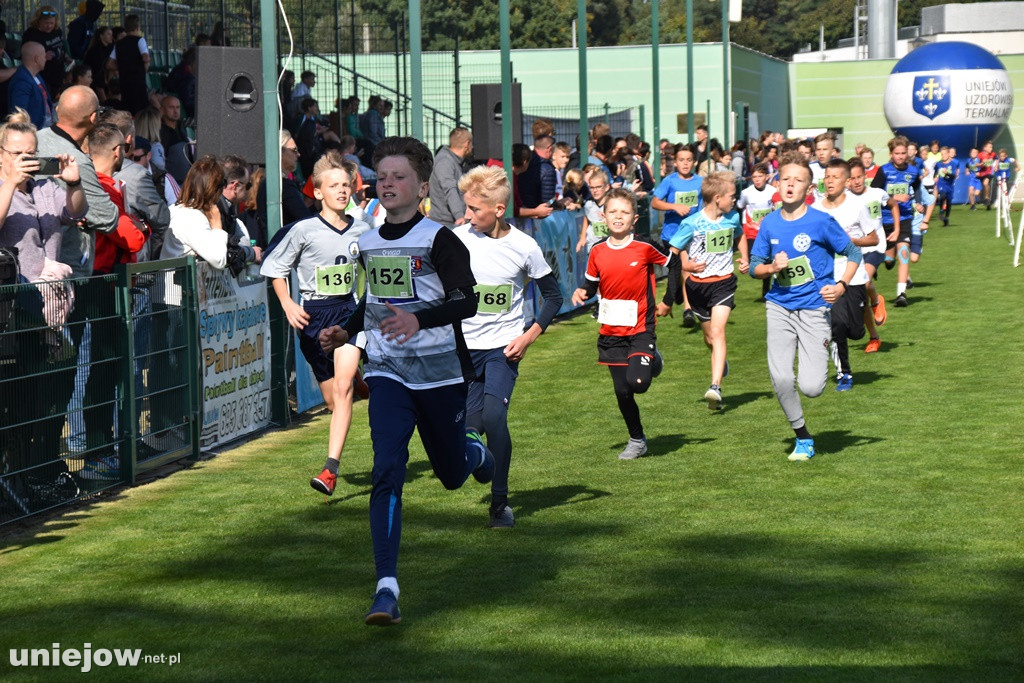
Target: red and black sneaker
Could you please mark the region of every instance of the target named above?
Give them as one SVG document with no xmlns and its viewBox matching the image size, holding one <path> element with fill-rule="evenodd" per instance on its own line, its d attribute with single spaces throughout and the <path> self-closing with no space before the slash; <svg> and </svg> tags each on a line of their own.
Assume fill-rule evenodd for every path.
<svg viewBox="0 0 1024 683">
<path fill-rule="evenodd" d="M 326 468 L 317 476 L 310 480 L 310 484 L 313 489 L 327 496 L 332 495 L 336 485 L 337 475 L 332 473 Z"/>
</svg>

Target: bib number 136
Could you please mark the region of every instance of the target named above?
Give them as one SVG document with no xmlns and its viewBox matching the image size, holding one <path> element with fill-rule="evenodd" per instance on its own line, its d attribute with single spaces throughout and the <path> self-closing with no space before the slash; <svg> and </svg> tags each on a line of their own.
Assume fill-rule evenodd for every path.
<svg viewBox="0 0 1024 683">
<path fill-rule="evenodd" d="M 369 293 L 376 298 L 391 299 L 410 299 L 415 297 L 412 280 L 410 260 L 409 256 L 391 256 L 367 255 L 367 282 Z"/>
</svg>

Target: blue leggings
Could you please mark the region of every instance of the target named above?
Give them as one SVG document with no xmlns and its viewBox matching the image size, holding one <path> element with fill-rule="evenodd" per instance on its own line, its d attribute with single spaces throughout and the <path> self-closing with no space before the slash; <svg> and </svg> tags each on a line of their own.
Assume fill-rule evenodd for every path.
<svg viewBox="0 0 1024 683">
<path fill-rule="evenodd" d="M 397 562 L 401 531 L 402 494 L 409 455 L 408 447 L 414 428 L 419 430 L 420 438 L 435 474 L 447 490 L 460 488 L 479 463 L 479 448 L 466 438 L 465 423 L 467 388 L 465 383 L 431 389 L 413 390 L 394 380 L 382 377 L 368 377 L 366 381 L 370 391 L 368 412 L 374 455 L 370 504 L 370 527 L 378 579 L 397 576 Z"/>
</svg>

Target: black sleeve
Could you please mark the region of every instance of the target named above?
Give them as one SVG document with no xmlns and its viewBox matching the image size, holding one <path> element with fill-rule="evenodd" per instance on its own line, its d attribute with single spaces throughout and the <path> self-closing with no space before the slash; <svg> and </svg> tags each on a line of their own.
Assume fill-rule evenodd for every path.
<svg viewBox="0 0 1024 683">
<path fill-rule="evenodd" d="M 599 281 L 594 281 L 587 278 L 584 281 L 582 288 L 586 294 L 586 298 L 589 299 L 596 295 L 597 291 L 598 291 Z"/>
<path fill-rule="evenodd" d="M 293 181 L 286 179 L 282 181 L 281 192 L 281 202 L 282 220 L 286 223 L 290 223 L 313 215 L 313 212 L 305 204 L 302 193 L 297 184 Z"/>
<path fill-rule="evenodd" d="M 663 298 L 663 303 L 671 307 L 676 302 L 681 280 L 681 260 L 680 255 L 670 252 L 670 259 L 667 265 L 668 269 L 666 292 Z"/>
<path fill-rule="evenodd" d="M 553 272 L 535 281 L 535 282 L 540 291 L 543 298 L 543 304 L 540 311 L 535 317 L 535 323 L 545 330 L 559 311 L 563 303 L 563 299 L 557 279 Z"/>
<path fill-rule="evenodd" d="M 465 245 L 448 229 L 438 231 L 431 249 L 431 258 L 447 295 L 445 302 L 437 306 L 415 312 L 421 328 L 426 329 L 451 324 L 476 315 L 477 301 L 473 288 L 476 283 L 470 264 L 470 254 Z"/>
<path fill-rule="evenodd" d="M 350 316 L 344 326 L 345 330 L 351 339 L 364 329 L 364 323 L 366 303 L 366 295 L 360 301 L 356 309 Z"/>
<path fill-rule="evenodd" d="M 477 309 L 477 302 L 475 293 L 471 287 L 461 287 L 453 291 L 448 291 L 445 302 L 437 306 L 420 310 L 415 313 L 421 329 L 426 329 L 453 324 L 457 322 L 475 316 Z"/>
<path fill-rule="evenodd" d="M 879 168 L 872 180 L 871 187 L 879 188 L 884 190 L 887 184 L 886 181 L 886 176 Z"/>
</svg>

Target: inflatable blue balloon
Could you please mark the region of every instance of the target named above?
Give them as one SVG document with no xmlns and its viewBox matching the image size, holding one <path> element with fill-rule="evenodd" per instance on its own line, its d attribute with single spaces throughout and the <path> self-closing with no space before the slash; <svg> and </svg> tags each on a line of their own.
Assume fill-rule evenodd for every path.
<svg viewBox="0 0 1024 683">
<path fill-rule="evenodd" d="M 939 42 L 924 45 L 914 50 L 897 63 L 889 76 L 884 97 L 884 110 L 887 121 L 893 130 L 915 142 L 927 144 L 934 140 L 957 149 L 957 156 L 964 158 L 972 147 L 978 147 L 997 136 L 1009 120 L 1013 107 L 1013 90 L 1008 73 L 999 59 L 978 45 L 962 42 Z"/>
</svg>

